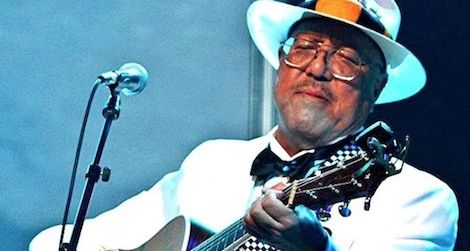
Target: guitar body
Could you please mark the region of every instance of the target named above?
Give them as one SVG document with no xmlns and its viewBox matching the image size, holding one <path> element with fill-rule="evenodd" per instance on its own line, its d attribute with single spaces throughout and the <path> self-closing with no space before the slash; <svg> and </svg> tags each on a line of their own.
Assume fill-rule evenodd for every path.
<svg viewBox="0 0 470 251">
<path fill-rule="evenodd" d="M 190 221 L 188 217 L 180 215 L 170 221 L 155 235 L 143 245 L 135 249 L 126 251 L 190 251 L 213 234 L 202 227 Z"/>
</svg>

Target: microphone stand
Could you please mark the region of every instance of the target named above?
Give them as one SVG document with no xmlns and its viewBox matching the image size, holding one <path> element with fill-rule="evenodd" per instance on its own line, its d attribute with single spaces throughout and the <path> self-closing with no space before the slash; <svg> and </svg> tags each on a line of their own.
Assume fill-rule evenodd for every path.
<svg viewBox="0 0 470 251">
<path fill-rule="evenodd" d="M 63 243 L 58 250 L 65 251 L 75 251 L 77 247 L 82 228 L 84 223 L 94 186 L 99 181 L 100 175 L 103 182 L 107 182 L 109 179 L 111 170 L 105 166 L 102 170 L 99 164 L 106 141 L 112 122 L 118 119 L 120 111 L 120 98 L 117 91 L 117 93 L 114 92 L 117 84 L 113 86 L 109 86 L 111 90 L 111 94 L 105 108 L 103 109 L 102 114 L 106 120 L 102 132 L 93 163 L 89 167 L 86 177 L 86 184 L 83 191 L 79 209 L 74 222 L 74 226 L 71 238 L 69 243 Z"/>
</svg>

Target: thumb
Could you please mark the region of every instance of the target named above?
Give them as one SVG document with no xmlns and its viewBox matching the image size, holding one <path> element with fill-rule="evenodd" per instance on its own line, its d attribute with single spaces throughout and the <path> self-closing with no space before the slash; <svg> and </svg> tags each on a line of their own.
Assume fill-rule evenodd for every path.
<svg viewBox="0 0 470 251">
<path fill-rule="evenodd" d="M 265 187 L 262 189 L 262 193 L 265 193 L 270 190 L 275 190 L 280 191 L 284 190 L 287 186 L 283 181 L 280 181 L 274 185 L 270 187 Z"/>
<path fill-rule="evenodd" d="M 265 196 L 270 198 L 273 199 L 281 199 L 284 194 L 282 191 L 271 189 L 267 190 L 264 194 Z"/>
</svg>

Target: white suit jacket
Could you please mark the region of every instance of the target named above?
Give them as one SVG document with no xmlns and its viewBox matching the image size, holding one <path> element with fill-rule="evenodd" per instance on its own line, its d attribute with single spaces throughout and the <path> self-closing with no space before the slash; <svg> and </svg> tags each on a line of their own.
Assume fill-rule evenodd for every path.
<svg viewBox="0 0 470 251">
<path fill-rule="evenodd" d="M 151 188 L 127 200 L 117 207 L 94 218 L 86 220 L 79 242 L 78 250 L 127 249 L 136 248 L 152 237 L 167 222 L 178 215 L 185 215 L 215 231 L 220 231 L 243 216 L 255 198 L 260 195 L 260 188 L 254 188 L 254 179 L 249 174 L 254 158 L 275 138 L 271 135 L 274 130 L 270 134 L 253 140 L 211 140 L 200 145 L 191 152 L 183 163 L 179 171 L 168 174 Z M 405 164 L 400 174 L 388 178 L 380 185 L 372 199 L 369 212 L 363 209 L 364 199 L 353 199 L 349 207 L 353 213 L 348 217 L 341 216 L 338 211 L 338 205 L 334 205 L 331 211 L 331 218 L 322 224 L 332 231 L 329 246 L 330 250 L 372 251 L 403 250 L 452 250 L 456 239 L 458 212 L 457 202 L 454 193 L 447 185 L 432 175 Z M 55 226 L 43 231 L 34 238 L 30 245 L 30 250 L 56 250 L 59 240 L 60 226 Z M 68 225 L 65 241 L 69 239 L 72 228 Z M 285 153 L 276 153 L 282 158 Z"/>
</svg>

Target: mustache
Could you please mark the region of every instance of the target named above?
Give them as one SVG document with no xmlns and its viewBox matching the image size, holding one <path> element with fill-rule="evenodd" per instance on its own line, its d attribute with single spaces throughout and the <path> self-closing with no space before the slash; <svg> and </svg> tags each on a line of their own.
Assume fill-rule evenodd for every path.
<svg viewBox="0 0 470 251">
<path fill-rule="evenodd" d="M 331 91 L 327 84 L 314 82 L 315 81 L 308 81 L 304 80 L 297 83 L 296 84 L 294 88 L 294 92 L 297 93 L 305 92 L 308 90 L 312 90 L 312 89 L 319 93 L 321 96 L 328 100 L 333 100 L 334 96 Z"/>
</svg>

